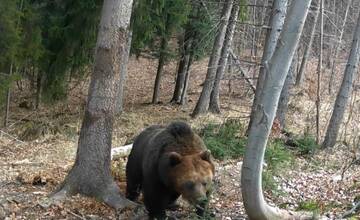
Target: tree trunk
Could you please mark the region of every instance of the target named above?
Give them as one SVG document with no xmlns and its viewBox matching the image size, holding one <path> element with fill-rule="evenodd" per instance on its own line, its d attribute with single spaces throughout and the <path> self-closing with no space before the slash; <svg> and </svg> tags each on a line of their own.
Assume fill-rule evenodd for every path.
<svg viewBox="0 0 360 220">
<path fill-rule="evenodd" d="M 331 147 L 335 145 L 338 134 L 339 129 L 344 116 L 344 114 L 353 85 L 354 79 L 356 78 L 357 70 L 359 64 L 360 50 L 360 45 L 359 47 L 360 41 L 360 11 L 359 14 L 355 30 L 351 49 L 345 71 L 342 83 L 336 99 L 334 107 L 329 124 L 327 129 L 326 134 L 324 141 L 322 145 L 324 148 Z"/>
<path fill-rule="evenodd" d="M 127 68 L 129 57 L 130 50 L 131 46 L 132 35 L 132 31 L 128 30 L 126 30 L 128 35 L 126 45 L 124 48 L 120 48 L 123 50 L 121 59 L 119 61 L 121 65 L 120 74 L 121 79 L 120 79 L 118 91 L 116 107 L 117 111 L 118 114 L 122 112 L 124 110 L 123 109 L 124 89 L 127 75 Z"/>
<path fill-rule="evenodd" d="M 339 35 L 339 39 L 340 40 L 336 41 L 335 52 L 334 51 L 332 66 L 330 75 L 329 86 L 329 94 L 333 93 L 332 92 L 333 81 L 336 73 L 335 71 L 335 67 L 336 61 L 339 51 L 341 47 L 341 44 L 345 27 L 348 15 L 349 9 L 352 3 L 352 0 L 348 0 L 343 22 L 340 31 Z"/>
<path fill-rule="evenodd" d="M 308 12 L 311 0 L 303 0 L 301 1 L 292 1 L 285 21 L 284 28 L 280 36 L 278 45 L 269 63 L 269 67 L 263 89 L 259 104 L 256 107 L 255 115 L 253 123 L 250 129 L 248 141 L 244 157 L 241 179 L 242 193 L 245 209 L 250 219 L 298 219 L 301 217 L 296 213 L 289 213 L 284 210 L 280 210 L 267 204 L 264 198 L 262 187 L 262 167 L 267 140 L 270 133 L 279 99 L 280 93 L 283 86 L 287 74 L 301 34 L 306 16 Z"/>
<path fill-rule="evenodd" d="M 288 108 L 288 103 L 290 95 L 290 90 L 291 86 L 293 83 L 293 77 L 294 73 L 296 70 L 297 59 L 295 54 L 292 61 L 291 65 L 285 80 L 283 88 L 282 88 L 280 96 L 277 110 L 276 114 L 276 118 L 278 119 L 280 123 L 281 129 L 283 129 L 285 128 L 286 116 Z"/>
<path fill-rule="evenodd" d="M 257 82 L 255 94 L 252 106 L 249 124 L 248 123 L 248 128 L 246 133 L 248 134 L 250 128 L 255 116 L 256 106 L 259 105 L 260 98 L 263 88 L 266 76 L 266 67 L 274 52 L 283 26 L 286 13 L 287 4 L 288 0 L 274 0 L 272 8 L 271 17 L 269 23 L 269 27 L 272 27 L 268 31 L 266 36 L 264 52 L 262 58 L 261 65 Z"/>
<path fill-rule="evenodd" d="M 296 76 L 296 81 L 295 85 L 298 86 L 302 85 L 304 72 L 305 71 L 308 58 L 309 58 L 310 50 L 311 50 L 314 37 L 318 19 L 319 11 L 320 8 L 318 3 L 316 6 L 317 7 L 313 18 L 313 23 L 311 29 L 310 38 L 308 44 L 306 44 L 306 45 L 303 57 L 301 63 L 300 68 Z M 314 1 L 315 3 L 315 0 Z"/>
<path fill-rule="evenodd" d="M 5 112 L 4 123 L 4 127 L 7 127 L 8 122 L 9 118 L 10 107 L 11 93 L 11 89 L 9 84 L 9 89 L 8 87 L 6 95 Z M 11 63 L 9 73 L 9 79 L 12 75 L 13 71 L 13 63 Z"/>
<path fill-rule="evenodd" d="M 217 68 L 219 61 L 224 40 L 228 22 L 233 4 L 233 0 L 226 0 L 221 15 L 221 22 L 220 27 L 215 39 L 211 56 L 208 65 L 207 73 L 205 81 L 203 85 L 203 88 L 194 110 L 191 117 L 195 117 L 206 112 L 207 112 L 209 104 L 210 99 L 210 95 L 213 87 Z"/>
<path fill-rule="evenodd" d="M 167 40 L 164 38 L 162 38 L 161 43 L 160 50 L 160 54 L 158 64 L 157 72 L 155 80 L 154 90 L 153 94 L 152 103 L 154 104 L 158 103 L 159 93 L 160 89 L 160 85 L 163 72 L 163 68 L 165 63 L 165 50 L 167 46 Z"/>
<path fill-rule="evenodd" d="M 39 109 L 41 101 L 41 99 L 43 84 L 42 86 L 43 82 L 44 74 L 38 70 L 36 82 L 37 82 L 36 85 L 36 90 L 35 105 L 35 109 Z"/>
<path fill-rule="evenodd" d="M 179 63 L 178 71 L 176 81 L 175 87 L 174 91 L 173 96 L 170 102 L 179 103 L 180 103 L 181 99 L 181 95 L 184 88 L 184 85 L 190 58 L 190 51 L 192 43 L 192 39 L 186 36 L 188 35 L 186 32 L 185 37 L 183 42 L 181 42 L 185 45 L 182 51 L 182 55 L 181 59 Z"/>
<path fill-rule="evenodd" d="M 221 52 L 221 56 L 219 60 L 218 66 L 214 83 L 213 88 L 211 92 L 210 99 L 209 109 L 212 113 L 216 113 L 219 114 L 220 112 L 219 97 L 219 93 L 221 81 L 223 75 L 227 66 L 228 59 L 229 55 L 229 50 L 231 46 L 232 42 L 237 19 L 238 19 L 238 15 L 240 7 L 239 3 L 235 3 L 232 9 L 230 17 L 227 26 L 226 34 L 225 38 Z"/>
<path fill-rule="evenodd" d="M 320 0 L 320 25 L 319 48 L 320 46 L 319 55 L 319 60 L 317 70 L 317 90 L 316 109 L 316 143 L 319 144 L 320 142 L 320 100 L 321 82 L 321 78 L 323 67 L 323 26 L 324 4 L 324 0 Z"/>
<path fill-rule="evenodd" d="M 181 94 L 180 104 L 183 106 L 186 105 L 187 101 L 187 92 L 189 84 L 190 73 L 190 69 L 193 59 L 194 55 L 192 52 L 189 57 L 189 59 L 186 71 L 185 79 L 184 83 L 184 87 Z"/>
<path fill-rule="evenodd" d="M 121 78 L 121 66 L 120 61 L 124 55 L 127 43 L 129 22 L 131 13 L 132 4 L 132 0 L 123 1 L 115 0 L 105 0 L 103 5 L 95 55 L 95 62 L 88 93 L 89 93 L 79 139 L 75 163 L 63 183 L 59 191 L 54 194 L 54 198 L 60 199 L 67 195 L 72 195 L 78 193 L 88 196 L 94 197 L 117 209 L 123 208 L 134 204 L 122 197 L 117 185 L 112 178 L 110 169 L 111 155 L 111 144 L 114 116 L 116 112 L 116 100 Z"/>
</svg>

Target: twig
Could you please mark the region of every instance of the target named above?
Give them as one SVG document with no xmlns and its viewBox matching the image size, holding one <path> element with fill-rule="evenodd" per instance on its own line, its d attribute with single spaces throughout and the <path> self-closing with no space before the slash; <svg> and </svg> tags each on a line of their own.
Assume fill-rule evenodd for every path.
<svg viewBox="0 0 360 220">
<path fill-rule="evenodd" d="M 26 118 L 32 115 L 33 114 L 35 113 L 33 112 L 31 112 L 31 113 L 27 115 L 24 117 L 23 117 L 20 119 L 16 121 L 7 127 L 10 128 L 16 124 L 20 122 Z"/>
<path fill-rule="evenodd" d="M 85 218 L 84 217 L 77 214 L 69 210 L 67 210 L 67 212 L 80 219 L 85 220 L 87 219 Z"/>
<path fill-rule="evenodd" d="M 25 144 L 26 143 L 20 140 L 16 137 L 9 134 L 1 130 L 0 129 L 0 133 L 4 134 L 13 139 L 17 141 L 18 142 L 23 143 L 21 144 Z"/>
<path fill-rule="evenodd" d="M 348 211 L 347 211 L 341 216 L 341 220 L 342 219 L 352 216 L 357 210 L 358 209 L 360 208 L 360 201 L 358 201 L 353 207 L 353 208 Z"/>
</svg>

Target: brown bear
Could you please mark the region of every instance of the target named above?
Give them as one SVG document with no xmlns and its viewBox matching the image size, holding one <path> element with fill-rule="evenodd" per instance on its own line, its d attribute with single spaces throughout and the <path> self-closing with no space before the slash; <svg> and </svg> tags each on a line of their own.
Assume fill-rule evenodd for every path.
<svg viewBox="0 0 360 220">
<path fill-rule="evenodd" d="M 146 209 L 148 210 L 150 219 L 166 219 L 166 214 L 165 210 L 174 203 L 180 195 L 191 204 L 197 207 L 197 214 L 201 216 L 209 198 L 214 174 L 214 165 L 212 161 L 210 153 L 199 136 L 193 132 L 189 125 L 183 122 L 174 122 L 166 127 L 158 125 L 151 126 L 147 128 L 138 135 L 135 140 L 126 167 L 126 172 L 127 182 L 126 197 L 133 201 L 137 200 L 141 190 L 142 192 Z"/>
</svg>

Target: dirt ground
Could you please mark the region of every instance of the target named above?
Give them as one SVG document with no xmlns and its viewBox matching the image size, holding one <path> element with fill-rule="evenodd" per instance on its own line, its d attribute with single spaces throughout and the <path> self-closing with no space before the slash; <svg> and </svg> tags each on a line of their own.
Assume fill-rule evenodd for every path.
<svg viewBox="0 0 360 220">
<path fill-rule="evenodd" d="M 21 102 L 31 100 L 26 90 L 20 92 L 15 88 L 14 99 L 11 106 L 10 125 L 7 129 L 0 129 L 0 219 L 115 219 L 115 211 L 94 199 L 76 196 L 59 203 L 50 205 L 47 197 L 62 181 L 73 164 L 76 151 L 78 137 L 87 90 L 87 82 L 75 83 L 67 102 L 51 106 L 42 106 L 38 112 L 18 107 Z M 176 63 L 171 63 L 166 66 L 161 88 L 161 103 L 157 105 L 150 104 L 156 69 L 156 61 L 142 58 L 138 60 L 131 58 L 125 94 L 125 112 L 116 118 L 113 135 L 113 146 L 121 146 L 128 142 L 146 126 L 156 123 L 167 123 L 173 120 L 180 119 L 189 121 L 195 128 L 210 122 L 220 122 L 228 118 L 238 118 L 246 126 L 251 106 L 252 92 L 244 80 L 233 80 L 230 94 L 228 81 L 224 80 L 221 90 L 221 107 L 223 111 L 221 115 L 205 115 L 193 120 L 189 116 L 202 89 L 201 84 L 206 73 L 207 59 L 197 63 L 192 67 L 189 94 L 189 105 L 182 107 L 168 103 L 173 91 L 176 68 Z M 333 149 L 317 152 L 312 159 L 297 158 L 293 167 L 277 177 L 278 187 L 283 193 L 276 195 L 269 192 L 264 192 L 269 202 L 291 210 L 296 210 L 302 201 L 315 201 L 321 206 L 321 213 L 325 218 L 334 219 L 351 207 L 355 197 L 360 196 L 360 166 L 356 164 L 346 169 L 356 153 L 351 142 L 359 133 L 360 109 L 359 103 L 355 98 L 352 116 L 342 128 L 341 139 L 347 138 L 349 145 L 339 144 Z M 240 178 L 242 159 L 217 162 L 214 194 L 209 204 L 215 215 L 215 219 L 229 220 L 234 219 L 246 219 L 241 194 Z M 288 129 L 295 133 L 301 134 L 307 131 L 314 133 L 315 109 L 315 77 L 309 75 L 302 90 L 294 90 L 289 104 Z M 323 135 L 330 115 L 334 96 L 328 96 L 324 90 L 322 94 L 321 136 Z M 113 163 L 114 176 L 124 192 L 124 164 L 127 158 L 120 158 Z M 191 219 L 192 210 L 184 203 L 181 209 L 171 214 L 180 219 Z M 315 72 L 316 64 L 308 66 L 308 72 Z"/>
</svg>

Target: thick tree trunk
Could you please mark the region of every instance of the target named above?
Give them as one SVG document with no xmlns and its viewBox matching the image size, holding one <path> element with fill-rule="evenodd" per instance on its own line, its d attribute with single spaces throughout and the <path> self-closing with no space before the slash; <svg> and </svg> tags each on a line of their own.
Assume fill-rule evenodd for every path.
<svg viewBox="0 0 360 220">
<path fill-rule="evenodd" d="M 329 86 L 329 94 L 331 94 L 332 93 L 333 81 L 336 73 L 335 70 L 336 61 L 339 51 L 341 47 L 341 43 L 343 38 L 343 35 L 347 19 L 349 10 L 352 3 L 352 0 L 348 0 L 347 6 L 345 12 L 344 18 L 340 31 L 339 35 L 339 39 L 336 41 L 335 52 L 334 51 L 332 66 L 330 75 Z"/>
<path fill-rule="evenodd" d="M 259 103 L 256 107 L 255 115 L 253 123 L 250 129 L 248 141 L 246 148 L 242 169 L 241 181 L 242 193 L 245 209 L 250 219 L 258 220 L 269 219 L 298 219 L 301 217 L 295 213 L 289 213 L 284 210 L 280 210 L 267 204 L 264 198 L 262 187 L 262 168 L 266 144 L 270 133 L 279 99 L 280 93 L 283 86 L 287 74 L 301 34 L 306 16 L 308 12 L 311 0 L 303 0 L 301 1 L 292 1 L 285 22 L 284 27 L 279 39 L 279 43 L 269 63 L 269 67 Z"/>
<path fill-rule="evenodd" d="M 314 38 L 316 28 L 318 20 L 320 8 L 318 3 L 316 6 L 317 7 L 313 18 L 313 21 L 311 29 L 310 37 L 309 41 L 306 45 L 303 57 L 301 63 L 300 68 L 296 76 L 296 80 L 295 84 L 296 86 L 300 86 L 302 84 L 303 80 L 304 72 L 306 68 L 307 61 L 309 57 L 310 52 Z M 313 0 L 314 3 L 317 0 Z M 318 0 L 317 2 L 319 2 Z"/>
<path fill-rule="evenodd" d="M 272 56 L 274 52 L 283 26 L 286 13 L 287 0 L 274 0 L 272 8 L 271 17 L 268 25 L 272 28 L 268 30 L 266 37 L 264 50 L 262 58 L 261 65 L 257 82 L 255 94 L 252 106 L 249 124 L 248 123 L 248 128 L 246 133 L 248 133 L 253 122 L 255 116 L 256 106 L 259 105 L 260 98 L 263 88 L 266 76 L 266 70 L 268 63 Z"/>
<path fill-rule="evenodd" d="M 205 81 L 203 85 L 203 88 L 194 110 L 191 117 L 195 117 L 206 112 L 207 112 L 209 104 L 210 99 L 210 95 L 213 87 L 217 68 L 219 61 L 224 40 L 228 22 L 233 4 L 233 0 L 226 0 L 221 15 L 221 22 L 220 27 L 215 39 L 211 56 L 208 65 L 207 73 Z"/>
<path fill-rule="evenodd" d="M 163 68 L 165 63 L 165 50 L 167 46 L 167 40 L 164 38 L 162 38 L 161 43 L 160 50 L 160 54 L 158 64 L 157 72 L 155 80 L 154 90 L 153 92 L 152 103 L 154 104 L 158 103 L 160 89 L 160 85 L 163 72 Z"/>
<path fill-rule="evenodd" d="M 179 103 L 180 103 L 181 99 L 181 95 L 184 88 L 184 85 L 190 58 L 190 51 L 192 43 L 192 39 L 186 36 L 189 34 L 185 34 L 185 39 L 182 43 L 184 44 L 182 52 L 183 53 L 181 59 L 179 63 L 178 71 L 173 96 L 170 102 Z"/>
<path fill-rule="evenodd" d="M 120 76 L 122 64 L 119 62 L 123 57 L 127 43 L 128 29 L 132 5 L 132 0 L 123 1 L 117 0 L 105 0 L 103 4 L 102 13 L 96 48 L 94 69 L 91 78 L 91 82 L 89 88 L 89 93 L 79 139 L 75 163 L 63 183 L 60 189 L 54 196 L 56 198 L 61 198 L 67 195 L 72 195 L 78 193 L 88 196 L 94 197 L 117 209 L 126 207 L 133 204 L 122 196 L 117 185 L 112 178 L 110 169 L 111 155 L 111 144 L 114 116 L 116 112 L 116 99 L 118 94 L 119 84 L 122 77 Z"/>
<path fill-rule="evenodd" d="M 339 129 L 343 119 L 347 103 L 352 90 L 354 79 L 356 78 L 357 70 L 359 64 L 360 50 L 360 12 L 359 14 L 354 34 L 353 39 L 352 45 L 344 75 L 342 83 L 336 99 L 334 107 L 329 124 L 327 129 L 326 134 L 324 141 L 322 145 L 324 148 L 331 147 L 335 145 L 338 134 Z"/>
<path fill-rule="evenodd" d="M 129 57 L 130 50 L 131 46 L 132 35 L 132 31 L 128 30 L 127 29 L 127 34 L 128 36 L 125 48 L 124 49 L 123 47 L 124 51 L 122 54 L 122 56 L 119 62 L 120 62 L 121 65 L 120 74 L 121 79 L 120 79 L 118 91 L 116 107 L 117 111 L 117 113 L 121 113 L 123 110 L 123 109 L 124 89 L 127 75 L 127 68 Z"/>
<path fill-rule="evenodd" d="M 210 98 L 209 109 L 212 113 L 216 113 L 219 114 L 220 112 L 219 97 L 219 93 L 221 81 L 223 75 L 227 66 L 228 59 L 229 55 L 229 50 L 231 46 L 237 19 L 238 19 L 238 15 L 240 7 L 239 3 L 235 3 L 232 9 L 230 17 L 227 26 L 226 34 L 225 38 L 221 52 L 221 56 L 219 60 L 218 66 L 212 91 L 211 92 Z"/>
<path fill-rule="evenodd" d="M 277 110 L 276 114 L 276 118 L 278 119 L 280 123 L 281 129 L 285 129 L 286 116 L 288 108 L 288 103 L 290 95 L 290 90 L 291 86 L 293 83 L 293 76 L 296 70 L 297 59 L 295 54 L 292 61 L 291 65 L 285 80 L 283 88 L 282 88 L 280 96 Z"/>
</svg>

